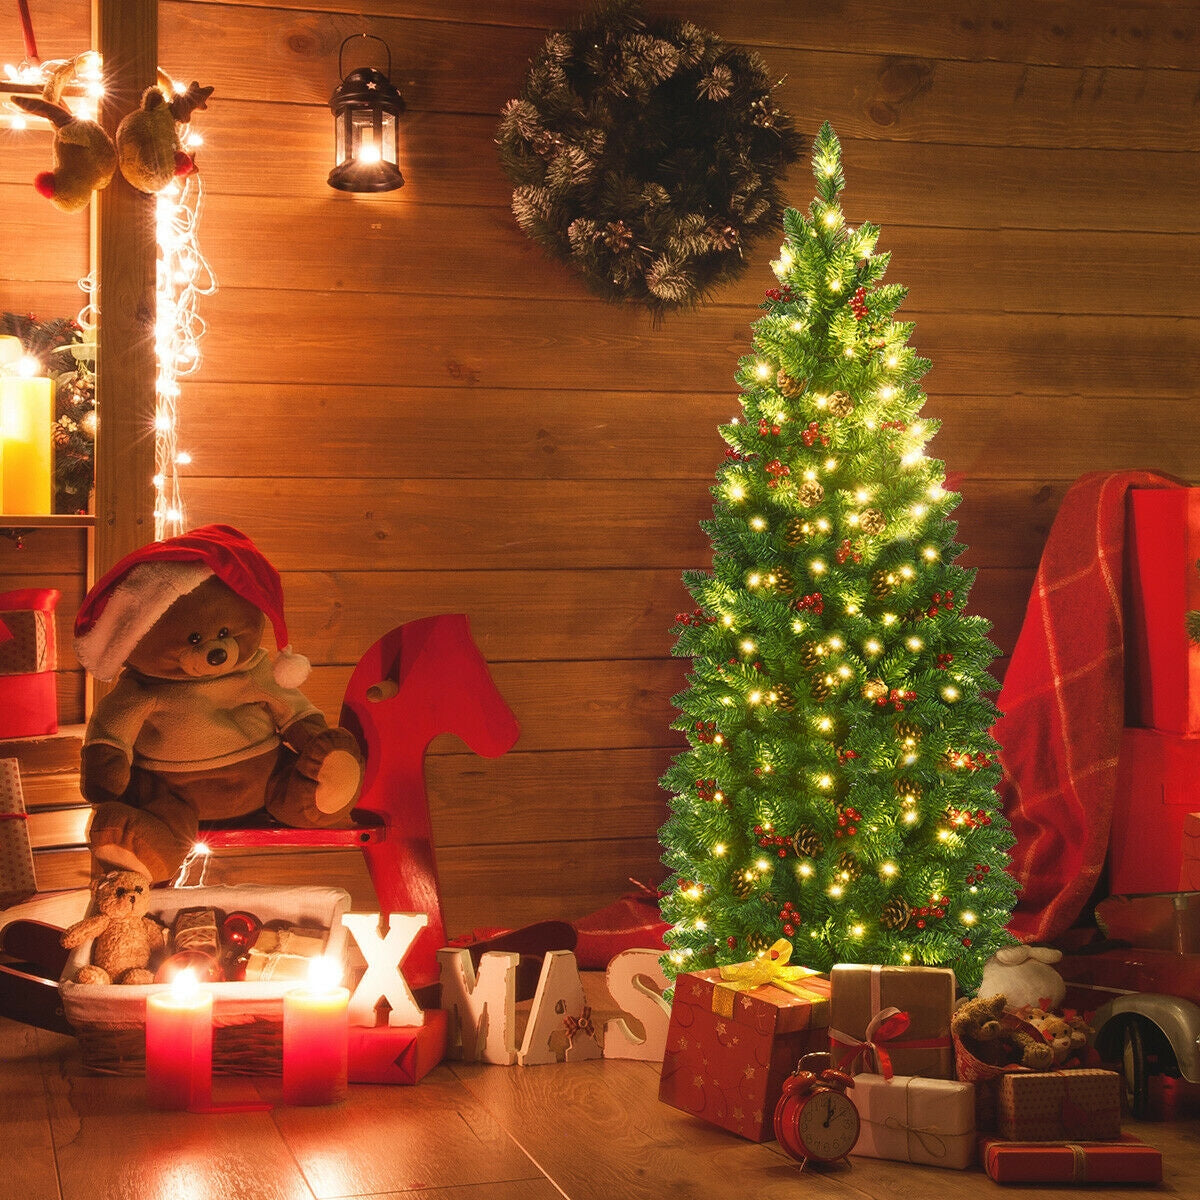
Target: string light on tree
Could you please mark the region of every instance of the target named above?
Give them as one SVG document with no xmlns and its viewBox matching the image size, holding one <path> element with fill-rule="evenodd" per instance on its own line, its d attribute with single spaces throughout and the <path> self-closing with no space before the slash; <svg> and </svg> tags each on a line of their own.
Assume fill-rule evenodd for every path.
<svg viewBox="0 0 1200 1200">
<path fill-rule="evenodd" d="M 690 742 L 662 779 L 673 799 L 661 836 L 673 876 L 703 886 L 705 931 L 695 929 L 695 906 L 667 886 L 662 905 L 672 954 L 688 950 L 693 970 L 741 960 L 755 947 L 791 937 L 800 961 L 821 971 L 838 961 L 949 964 L 966 990 L 978 987 L 983 962 L 1002 945 L 1016 890 L 1005 868 L 1011 835 L 996 807 L 989 666 L 995 654 L 983 622 L 963 609 L 973 575 L 955 563 L 954 527 L 948 518 L 959 497 L 945 490 L 942 465 L 924 453 L 936 423 L 918 420 L 924 401 L 919 382 L 929 365 L 905 345 L 912 329 L 896 316 L 906 290 L 882 282 L 889 256 L 875 251 L 879 229 L 866 221 L 847 228 L 839 199 L 844 184 L 839 143 L 826 125 L 813 146 L 817 197 L 807 212 L 788 211 L 782 246 L 749 352 L 738 364 L 741 413 L 722 429 L 731 450 L 717 470 L 713 517 L 704 523 L 714 548 L 712 571 L 687 572 L 684 581 L 705 620 L 679 622 L 675 653 L 693 661 L 676 726 Z M 715 809 L 696 794 L 696 779 L 719 779 L 725 802 Z M 755 845 L 775 857 L 749 860 L 747 848 Z M 706 721 L 719 728 L 724 747 L 715 746 Z M 711 848 L 717 838 L 729 855 L 723 863 Z"/>
</svg>

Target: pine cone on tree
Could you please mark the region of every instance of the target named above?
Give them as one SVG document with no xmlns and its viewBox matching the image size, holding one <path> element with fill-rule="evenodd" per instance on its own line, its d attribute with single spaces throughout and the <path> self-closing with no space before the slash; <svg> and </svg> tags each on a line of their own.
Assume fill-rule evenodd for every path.
<svg viewBox="0 0 1200 1200">
<path fill-rule="evenodd" d="M 912 721 L 904 720 L 896 722 L 895 729 L 897 736 L 903 741 L 910 741 L 915 743 L 920 741 L 923 733 L 922 729 Z"/>
<path fill-rule="evenodd" d="M 753 931 L 744 936 L 743 940 L 746 947 L 751 953 L 756 955 L 763 953 L 769 949 L 772 943 L 768 937 L 757 931 Z"/>
<path fill-rule="evenodd" d="M 872 574 L 870 585 L 870 594 L 876 598 L 884 598 L 891 592 L 894 580 L 890 572 L 880 569 Z"/>
<path fill-rule="evenodd" d="M 856 858 L 850 852 L 844 852 L 837 857 L 835 864 L 835 870 L 838 876 L 847 881 L 854 881 L 861 877 L 862 869 Z"/>
<path fill-rule="evenodd" d="M 812 479 L 804 483 L 799 490 L 798 495 L 801 503 L 807 507 L 812 507 L 819 503 L 824 498 L 824 490 L 821 484 Z"/>
<path fill-rule="evenodd" d="M 812 670 L 820 663 L 822 656 L 822 650 L 820 644 L 815 642 L 807 642 L 802 645 L 798 652 L 798 659 L 802 668 L 806 670 Z"/>
<path fill-rule="evenodd" d="M 788 374 L 781 368 L 776 375 L 776 384 L 779 390 L 785 397 L 794 398 L 802 394 L 806 386 L 807 380 L 798 380 Z"/>
<path fill-rule="evenodd" d="M 869 702 L 873 702 L 888 694 L 888 688 L 882 681 L 877 680 L 870 680 L 862 686 L 862 697 Z"/>
<path fill-rule="evenodd" d="M 825 848 L 824 842 L 819 833 L 810 827 L 800 827 L 792 837 L 792 848 L 798 856 L 814 858 L 822 854 Z"/>
<path fill-rule="evenodd" d="M 794 548 L 800 545 L 805 541 L 808 531 L 808 523 L 802 518 L 798 516 L 789 519 L 784 529 L 784 540 L 787 546 Z"/>
<path fill-rule="evenodd" d="M 878 509 L 870 508 L 862 512 L 859 522 L 859 527 L 868 535 L 877 535 L 883 531 L 886 526 L 886 521 L 882 512 Z"/>
<path fill-rule="evenodd" d="M 793 690 L 785 684 L 776 684 L 773 689 L 776 697 L 776 704 L 779 709 L 786 712 L 791 712 L 795 710 L 797 701 Z"/>
<path fill-rule="evenodd" d="M 755 877 L 753 873 L 748 871 L 737 871 L 730 878 L 730 889 L 735 898 L 744 900 L 749 897 L 752 891 Z"/>
<path fill-rule="evenodd" d="M 784 567 L 776 567 L 772 573 L 774 576 L 774 585 L 777 590 L 783 593 L 791 593 L 794 588 L 794 579 L 791 571 Z"/>
<path fill-rule="evenodd" d="M 913 780 L 905 778 L 897 778 L 894 785 L 896 793 L 903 803 L 915 803 L 921 800 L 924 794 L 924 790 L 921 784 Z"/>
<path fill-rule="evenodd" d="M 912 911 L 910 907 L 902 897 L 897 896 L 892 898 L 884 904 L 880 912 L 880 923 L 886 930 L 897 931 L 904 929 L 911 919 Z"/>
<path fill-rule="evenodd" d="M 827 409 L 831 416 L 841 418 L 848 416 L 853 410 L 854 406 L 851 396 L 846 391 L 838 390 L 829 397 Z"/>
<path fill-rule="evenodd" d="M 822 702 L 830 697 L 832 691 L 832 686 L 828 677 L 822 673 L 813 677 L 810 687 L 810 693 L 815 701 Z"/>
</svg>

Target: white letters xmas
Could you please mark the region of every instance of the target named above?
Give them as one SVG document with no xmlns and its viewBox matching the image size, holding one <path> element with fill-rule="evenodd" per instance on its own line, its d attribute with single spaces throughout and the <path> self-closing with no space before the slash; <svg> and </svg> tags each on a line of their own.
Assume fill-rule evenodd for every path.
<svg viewBox="0 0 1200 1200">
<path fill-rule="evenodd" d="M 558 950 L 546 953 L 520 1050 L 515 1042 L 517 952 L 484 952 L 476 972 L 467 949 L 450 947 L 439 951 L 441 1006 L 448 1013 L 448 1046 L 462 1059 L 505 1065 L 533 1065 L 560 1061 L 557 1047 L 565 1040 L 564 1061 L 581 1061 L 600 1057 L 662 1061 L 670 1009 L 662 994 L 668 985 L 659 965 L 660 950 L 632 949 L 620 953 L 607 965 L 606 984 L 614 1002 L 643 1026 L 646 1036 L 638 1038 L 623 1018 L 609 1019 L 602 1033 L 594 1028 L 573 952 Z M 390 1007 L 388 1023 L 393 1026 L 421 1026 L 425 1019 L 401 970 L 401 963 L 428 919 L 424 914 L 390 914 L 386 934 L 380 935 L 381 918 L 376 914 L 344 914 L 342 920 L 359 947 L 368 966 L 350 1001 L 351 1024 L 374 1026 L 377 1003 L 385 999 Z"/>
</svg>

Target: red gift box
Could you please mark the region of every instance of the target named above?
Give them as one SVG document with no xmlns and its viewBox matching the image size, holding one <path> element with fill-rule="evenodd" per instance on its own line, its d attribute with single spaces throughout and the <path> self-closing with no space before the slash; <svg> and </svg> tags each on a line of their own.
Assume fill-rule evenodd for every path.
<svg viewBox="0 0 1200 1200">
<path fill-rule="evenodd" d="M 1116 895 L 1173 892 L 1179 889 L 1186 817 L 1200 806 L 1200 739 L 1152 730 L 1127 728 L 1122 733 L 1116 793 L 1113 808 L 1108 861 L 1109 892 Z"/>
<path fill-rule="evenodd" d="M 806 995 L 796 995 L 770 984 L 739 993 L 721 985 L 719 968 L 679 976 L 676 982 L 659 1095 L 659 1100 L 758 1143 L 774 1139 L 773 1116 L 784 1082 L 805 1053 L 828 1050 L 829 981 L 814 975 L 796 983 Z"/>
<path fill-rule="evenodd" d="M 1012 1141 L 1113 1140 L 1120 1137 L 1121 1077 L 1114 1072 L 1096 1069 L 1005 1074 L 999 1078 L 997 1100 L 997 1129 L 1001 1136 Z"/>
<path fill-rule="evenodd" d="M 997 1183 L 1061 1183 L 1079 1185 L 1105 1183 L 1158 1184 L 1162 1178 L 1162 1153 L 1131 1135 L 1124 1135 L 1117 1141 L 1080 1144 L 1017 1143 L 985 1136 L 979 1139 L 979 1158 L 988 1176 Z"/>
<path fill-rule="evenodd" d="M 1132 489 L 1130 495 L 1126 590 L 1126 699 L 1127 725 L 1179 733 L 1200 733 L 1200 648 L 1186 637 L 1185 612 L 1200 609 L 1200 573 L 1196 565 L 1200 555 L 1200 488 Z"/>
<path fill-rule="evenodd" d="M 382 1025 L 374 1027 L 351 1026 L 349 1030 L 349 1081 L 353 1083 L 380 1083 L 398 1085 L 415 1084 L 441 1062 L 445 1055 L 447 1036 L 447 1015 L 444 1009 L 431 1009 L 424 1012 L 424 1024 L 419 1026 L 394 1026 Z"/>
<path fill-rule="evenodd" d="M 55 670 L 57 664 L 54 610 L 60 594 L 58 590 L 30 588 L 0 594 L 0 739 L 49 735 L 58 732 Z"/>
<path fill-rule="evenodd" d="M 1179 883 L 1179 891 L 1200 891 L 1200 812 L 1190 812 L 1184 815 L 1181 865 Z"/>
</svg>

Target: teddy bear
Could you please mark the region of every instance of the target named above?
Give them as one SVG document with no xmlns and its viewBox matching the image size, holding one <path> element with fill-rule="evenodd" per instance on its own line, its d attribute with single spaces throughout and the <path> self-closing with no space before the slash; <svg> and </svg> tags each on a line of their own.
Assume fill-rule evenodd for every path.
<svg viewBox="0 0 1200 1200">
<path fill-rule="evenodd" d="M 193 158 L 182 148 L 176 124 L 186 124 L 194 110 L 205 109 L 213 88 L 203 88 L 194 80 L 183 93 L 175 93 L 172 81 L 160 72 L 158 85 L 146 89 L 140 108 L 124 117 L 116 130 L 116 153 L 121 173 L 132 186 L 146 193 L 158 193 L 177 176 L 194 173 L 197 169 Z"/>
<path fill-rule="evenodd" d="M 1088 1050 L 1090 1039 L 1094 1032 L 1084 1019 L 1073 1013 L 1068 1020 L 1067 1014 L 1060 1015 L 1033 1007 L 1024 1018 L 1037 1029 L 1052 1049 L 1054 1067 L 1077 1066 L 1083 1062 Z"/>
<path fill-rule="evenodd" d="M 94 938 L 91 964 L 82 966 L 76 976 L 76 982 L 82 984 L 150 984 L 154 977 L 149 965 L 154 955 L 164 948 L 166 930 L 147 914 L 150 896 L 150 879 L 144 875 L 130 871 L 113 871 L 99 878 L 94 887 L 96 913 L 72 925 L 61 933 L 60 942 L 64 948 L 73 949 Z"/>
<path fill-rule="evenodd" d="M 951 1032 L 955 1041 L 981 1062 L 997 1067 L 1018 1064 L 1040 1071 L 1050 1069 L 1053 1059 L 1053 1052 L 1047 1043 L 1011 1022 L 1005 1022 L 1006 998 L 1002 994 L 986 998 L 980 997 L 962 1001 L 951 1016 Z"/>
<path fill-rule="evenodd" d="M 111 138 L 97 122 L 76 117 L 62 104 L 43 98 L 16 95 L 10 100 L 26 113 L 47 119 L 55 128 L 52 147 L 53 170 L 39 173 L 34 180 L 35 189 L 63 212 L 76 212 L 87 205 L 94 191 L 108 186 L 117 168 L 117 153 Z"/>
<path fill-rule="evenodd" d="M 96 705 L 86 728 L 81 757 L 81 791 L 95 807 L 87 836 L 97 867 L 137 870 L 156 882 L 172 878 L 196 842 L 200 821 L 225 821 L 263 810 L 285 826 L 316 828 L 347 824 L 362 781 L 362 757 L 351 732 L 331 725 L 299 689 L 309 670 L 308 660 L 290 650 L 283 613 L 282 585 L 276 571 L 245 533 L 225 525 L 208 525 L 139 549 L 118 562 L 88 593 L 75 621 L 75 645 L 79 660 L 97 679 L 118 681 Z M 279 653 L 273 662 L 261 642 L 269 619 Z"/>
</svg>

